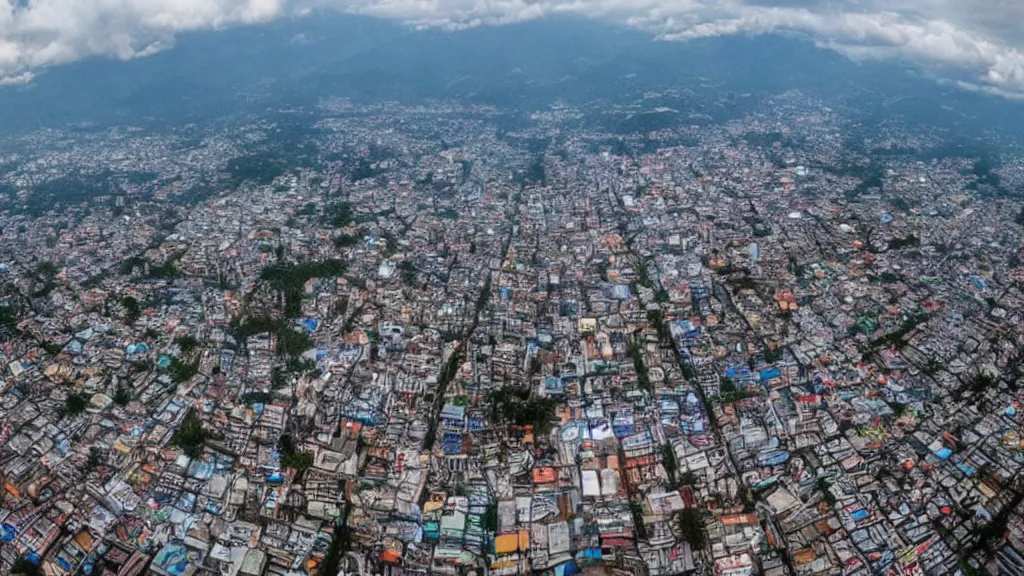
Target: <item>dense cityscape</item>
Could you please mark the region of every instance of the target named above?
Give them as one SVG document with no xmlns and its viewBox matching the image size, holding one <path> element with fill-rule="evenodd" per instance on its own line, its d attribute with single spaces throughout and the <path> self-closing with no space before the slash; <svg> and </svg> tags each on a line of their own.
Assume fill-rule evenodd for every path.
<svg viewBox="0 0 1024 576">
<path fill-rule="evenodd" d="M 1024 414 L 1019 383 L 1024 374 L 1024 202 L 1012 192 L 1024 184 L 1024 157 L 951 148 L 944 132 L 894 120 L 868 132 L 842 112 L 799 92 L 789 91 L 726 123 L 659 107 L 657 93 L 623 113 L 628 126 L 602 127 L 586 122 L 596 110 L 559 104 L 520 117 L 498 108 L 459 102 L 361 104 L 326 98 L 317 108 L 210 128 L 47 130 L 9 138 L 0 145 L 2 208 L 0 342 L 0 573 L 194 576 L 553 574 L 770 576 L 1024 573 Z"/>
</svg>

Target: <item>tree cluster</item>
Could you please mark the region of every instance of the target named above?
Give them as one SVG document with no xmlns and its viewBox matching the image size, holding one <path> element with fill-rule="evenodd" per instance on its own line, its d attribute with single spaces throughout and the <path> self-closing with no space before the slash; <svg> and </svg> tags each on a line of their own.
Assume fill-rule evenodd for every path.
<svg viewBox="0 0 1024 576">
<path fill-rule="evenodd" d="M 302 293 L 306 282 L 313 278 L 326 278 L 342 276 L 347 268 L 345 264 L 339 260 L 324 260 L 326 261 L 310 262 L 293 265 L 277 265 L 264 268 L 261 274 L 260 279 L 272 288 L 281 292 L 285 299 L 285 306 L 284 313 L 286 317 L 297 318 L 301 313 L 301 307 Z"/>
<path fill-rule="evenodd" d="M 278 449 L 281 459 L 281 467 L 293 469 L 299 472 L 312 467 L 314 461 L 314 453 L 306 451 L 297 451 L 293 440 L 290 435 L 284 434 L 279 438 Z"/>
<path fill-rule="evenodd" d="M 309 337 L 293 329 L 291 323 L 285 320 L 262 316 L 241 320 L 236 318 L 232 323 L 233 333 L 237 341 L 243 342 L 253 335 L 270 332 L 275 335 L 277 342 L 277 349 L 279 354 L 290 356 L 298 356 L 313 347 L 313 343 Z"/>
<path fill-rule="evenodd" d="M 637 375 L 637 387 L 648 392 L 653 392 L 653 386 L 650 380 L 648 369 L 644 360 L 641 347 L 638 344 L 634 343 L 629 346 L 629 353 L 633 361 L 635 370 Z"/>
<path fill-rule="evenodd" d="M 69 416 L 74 417 L 84 412 L 88 406 L 90 397 L 86 394 L 81 392 L 72 392 L 67 395 L 65 403 L 65 413 Z"/>
<path fill-rule="evenodd" d="M 532 426 L 535 433 L 543 436 L 550 432 L 556 409 L 559 403 L 556 399 L 531 396 L 529 389 L 512 387 L 506 387 L 490 393 L 491 419 L 498 422 L 518 426 Z"/>
<path fill-rule="evenodd" d="M 188 381 L 198 373 L 199 369 L 198 362 L 186 362 L 176 357 L 172 358 L 167 370 L 169 375 L 174 383 L 179 384 Z"/>
<path fill-rule="evenodd" d="M 203 445 L 209 437 L 209 433 L 204 428 L 201 419 L 191 407 L 188 412 L 171 438 L 171 444 L 177 446 L 183 450 L 185 454 L 192 458 L 198 458 L 201 454 Z"/>
</svg>

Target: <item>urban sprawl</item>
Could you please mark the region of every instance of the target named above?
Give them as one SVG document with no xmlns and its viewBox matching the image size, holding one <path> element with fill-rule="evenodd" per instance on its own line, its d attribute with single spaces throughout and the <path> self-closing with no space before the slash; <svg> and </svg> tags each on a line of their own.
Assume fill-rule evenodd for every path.
<svg viewBox="0 0 1024 576">
<path fill-rule="evenodd" d="M 631 574 L 799 575 L 1024 574 L 1024 416 L 1018 383 L 1024 374 L 1024 202 L 1005 192 L 1024 183 L 1024 161 L 937 153 L 944 135 L 893 121 L 865 134 L 839 112 L 798 94 L 784 94 L 742 119 L 717 124 L 695 117 L 633 134 L 583 127 L 594 110 L 555 106 L 513 123 L 501 109 L 452 102 L 417 106 L 324 101 L 298 136 L 273 119 L 211 129 L 44 131 L 8 140 L 0 157 L 4 213 L 0 261 L 0 574 L 170 576 Z M 685 112 L 618 110 L 636 121 Z"/>
</svg>

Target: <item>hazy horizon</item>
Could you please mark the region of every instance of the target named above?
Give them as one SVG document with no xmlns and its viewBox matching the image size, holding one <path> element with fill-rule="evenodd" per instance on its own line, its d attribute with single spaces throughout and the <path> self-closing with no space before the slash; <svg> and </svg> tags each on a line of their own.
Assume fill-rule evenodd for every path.
<svg viewBox="0 0 1024 576">
<path fill-rule="evenodd" d="M 21 132 L 42 128 L 93 127 L 126 124 L 158 126 L 232 117 L 245 112 L 260 113 L 275 107 L 313 105 L 323 97 L 342 96 L 364 101 L 393 100 L 408 102 L 453 99 L 531 110 L 562 100 L 633 102 L 647 91 L 687 90 L 711 99 L 729 93 L 762 97 L 791 90 L 804 91 L 839 105 L 846 102 L 871 117 L 901 117 L 971 134 L 993 130 L 1019 139 L 1024 133 L 1018 101 L 964 88 L 963 82 L 901 59 L 855 60 L 793 31 L 729 34 L 669 42 L 640 28 L 564 13 L 496 26 L 478 26 L 456 30 L 436 26 L 418 30 L 405 22 L 322 10 L 316 14 L 218 30 L 182 32 L 165 49 L 124 61 L 99 54 L 64 65 L 41 68 L 28 83 L 0 87 L 0 105 L 10 112 L 0 131 Z"/>
</svg>

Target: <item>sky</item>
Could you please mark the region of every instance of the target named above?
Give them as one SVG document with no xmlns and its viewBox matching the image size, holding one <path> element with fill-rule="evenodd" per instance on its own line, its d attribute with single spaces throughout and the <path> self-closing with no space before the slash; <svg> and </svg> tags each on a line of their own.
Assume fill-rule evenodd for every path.
<svg viewBox="0 0 1024 576">
<path fill-rule="evenodd" d="M 120 59 L 141 58 L 173 47 L 176 36 L 186 32 L 262 24 L 285 18 L 303 18 L 314 10 L 327 9 L 393 20 L 416 27 L 436 27 L 454 30 L 480 26 L 498 26 L 553 16 L 594 18 L 644 30 L 661 41 L 680 41 L 737 34 L 787 33 L 808 37 L 821 47 L 836 50 L 855 60 L 899 60 L 944 76 L 964 89 L 1024 100 L 1024 0 L 0 0 L 0 84 L 24 84 L 47 68 L 96 57 Z"/>
</svg>

